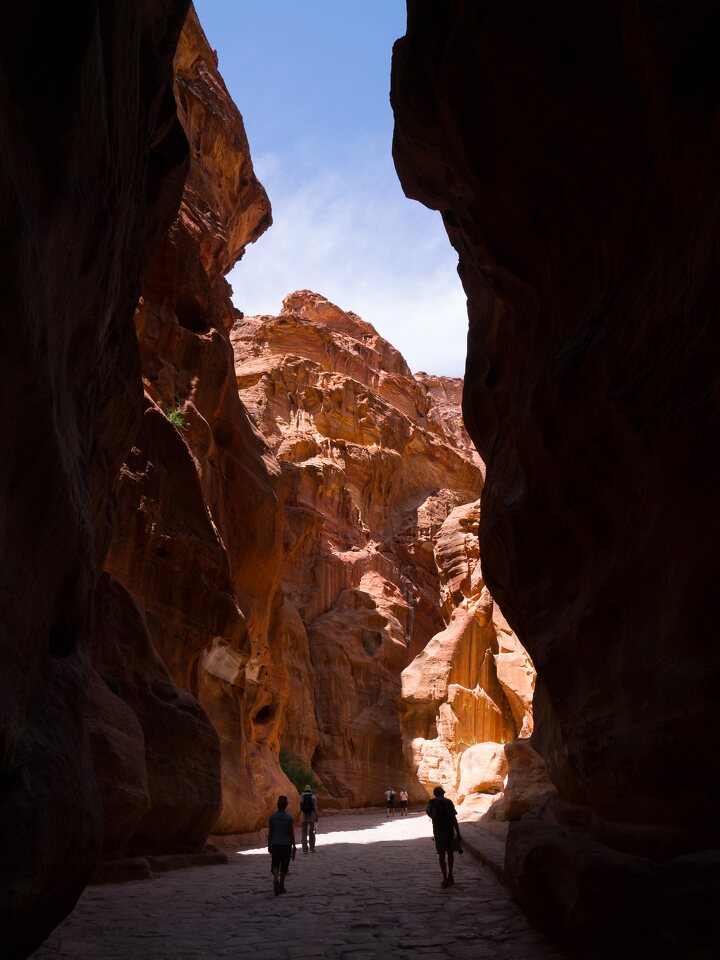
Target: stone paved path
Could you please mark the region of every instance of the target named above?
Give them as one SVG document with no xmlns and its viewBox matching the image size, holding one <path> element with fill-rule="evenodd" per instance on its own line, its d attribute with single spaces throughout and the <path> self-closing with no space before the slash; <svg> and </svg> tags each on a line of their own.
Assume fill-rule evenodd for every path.
<svg viewBox="0 0 720 960">
<path fill-rule="evenodd" d="M 456 857 L 456 886 L 444 890 L 425 815 L 418 813 L 386 822 L 384 811 L 366 811 L 359 815 L 332 816 L 321 821 L 316 853 L 305 855 L 299 850 L 287 881 L 288 893 L 274 897 L 267 850 L 247 850 L 232 856 L 230 865 L 182 870 L 150 880 L 87 888 L 74 912 L 34 956 L 34 960 L 198 960 L 247 957 L 256 960 L 393 960 L 406 957 L 427 960 L 552 960 L 565 956 L 537 933 L 492 874 L 466 854 Z"/>
</svg>

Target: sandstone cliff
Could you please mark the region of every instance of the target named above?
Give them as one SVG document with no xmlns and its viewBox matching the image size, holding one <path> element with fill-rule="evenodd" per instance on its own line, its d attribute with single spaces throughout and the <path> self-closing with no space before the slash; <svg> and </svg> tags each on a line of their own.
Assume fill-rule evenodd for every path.
<svg viewBox="0 0 720 960">
<path fill-rule="evenodd" d="M 395 46 L 392 95 L 396 118 L 394 159 L 407 193 L 442 212 L 468 297 L 470 322 L 464 404 L 468 429 L 487 463 L 481 543 L 484 578 L 537 665 L 534 741 L 561 798 L 546 821 L 527 818 L 511 827 L 507 863 L 517 893 L 537 921 L 575 944 L 582 955 L 712 956 L 717 947 L 704 905 L 718 901 L 720 760 L 706 749 L 716 733 L 720 651 L 715 641 L 720 513 L 714 508 L 720 476 L 717 371 L 720 366 L 718 251 L 717 115 L 720 105 L 714 53 L 719 25 L 715 6 L 704 2 L 653 4 L 547 2 L 430 4 L 408 0 L 408 35 Z M 605 939 L 619 928 L 628 933 L 622 944 Z"/>
<path fill-rule="evenodd" d="M 440 575 L 440 592 L 445 628 L 434 636 L 402 673 L 401 727 L 407 753 L 418 778 L 431 795 L 433 786 L 442 785 L 451 798 L 458 801 L 465 813 L 485 813 L 504 788 L 507 766 L 503 745 L 519 737 L 528 738 L 532 732 L 532 699 L 535 676 L 532 663 L 489 593 L 482 578 L 478 538 L 480 506 L 479 501 L 453 509 L 435 536 L 435 559 Z"/>
<path fill-rule="evenodd" d="M 142 297 L 135 316 L 145 394 L 143 419 L 121 471 L 117 500 L 117 524 L 105 567 L 141 609 L 132 615 L 146 626 L 133 634 L 138 640 L 113 667 L 103 665 L 108 653 L 100 634 L 94 660 L 119 683 L 123 704 L 132 708 L 148 678 L 138 659 L 151 649 L 168 673 L 136 712 L 145 740 L 148 799 L 121 845 L 125 849 L 188 849 L 202 843 L 213 827 L 220 832 L 252 829 L 265 817 L 277 793 L 293 791 L 278 765 L 278 731 L 288 687 L 280 653 L 282 601 L 279 585 L 282 524 L 276 486 L 281 474 L 276 460 L 254 428 L 237 396 L 228 331 L 237 315 L 224 274 L 271 222 L 268 199 L 254 176 L 242 120 L 217 71 L 217 62 L 191 9 L 175 57 L 175 100 L 192 151 L 179 214 L 145 273 Z M 102 777 L 106 810 L 116 809 L 118 789 L 140 791 L 131 783 Z M 112 852 L 113 831 L 107 830 L 105 848 Z M 163 751 L 174 763 L 155 763 Z M 95 764 L 101 770 L 105 761 L 100 753 Z M 160 753 L 148 750 L 149 737 Z"/>
<path fill-rule="evenodd" d="M 281 315 L 239 318 L 232 330 L 239 394 L 280 462 L 285 519 L 282 582 L 286 606 L 285 656 L 293 691 L 287 703 L 283 747 L 315 772 L 329 800 L 358 804 L 380 801 L 388 783 L 398 787 L 402 779 L 417 799 L 424 795 L 403 756 L 398 715 L 401 671 L 442 627 L 440 585 L 431 540 L 453 507 L 476 498 L 482 486 L 482 466 L 461 426 L 458 381 L 412 374 L 400 354 L 366 322 L 306 290 L 286 297 Z"/>
<path fill-rule="evenodd" d="M 19 7 L 5 12 L 0 39 L 0 271 L 2 278 L 0 351 L 3 416 L 0 428 L 0 807 L 0 940 L 5 958 L 26 957 L 73 906 L 98 859 L 102 832 L 100 804 L 91 767 L 83 716 L 96 581 L 111 533 L 110 490 L 139 421 L 141 405 L 138 356 L 132 318 L 147 257 L 177 211 L 187 148 L 177 124 L 171 93 L 172 59 L 186 8 L 185 2 L 142 0 L 125 8 L 110 4 L 100 17 L 96 4 L 45 5 L 40 13 Z"/>
</svg>

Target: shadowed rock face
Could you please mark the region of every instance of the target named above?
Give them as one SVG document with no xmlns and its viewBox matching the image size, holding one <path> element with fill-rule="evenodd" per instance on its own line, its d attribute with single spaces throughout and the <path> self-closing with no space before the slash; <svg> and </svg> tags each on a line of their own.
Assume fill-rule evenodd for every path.
<svg viewBox="0 0 720 960">
<path fill-rule="evenodd" d="M 111 2 L 45 6 L 21 5 L 4 10 L 0 44 L 0 246 L 2 399 L 6 413 L 0 426 L 0 835 L 0 939 L 5 957 L 25 957 L 72 907 L 98 857 L 103 826 L 83 720 L 95 584 L 111 533 L 110 491 L 139 419 L 141 400 L 138 357 L 132 318 L 146 256 L 177 210 L 187 151 L 171 95 L 172 58 L 187 4 L 165 0 L 142 0 L 131 5 Z"/>
<path fill-rule="evenodd" d="M 511 829 L 508 862 L 517 891 L 537 920 L 582 946 L 593 928 L 600 936 L 625 916 L 647 950 L 702 949 L 704 899 L 697 895 L 715 862 L 705 851 L 719 845 L 717 806 L 720 764 L 705 748 L 716 732 L 720 668 L 714 598 L 720 538 L 717 371 L 720 365 L 718 254 L 717 13 L 711 3 L 478 3 L 426 4 L 409 0 L 408 34 L 395 48 L 392 97 L 396 116 L 395 160 L 407 194 L 442 211 L 469 300 L 470 324 L 464 406 L 468 428 L 488 466 L 480 541 L 486 582 L 538 667 L 535 743 L 559 792 L 562 827 L 526 820 Z"/>
</svg>

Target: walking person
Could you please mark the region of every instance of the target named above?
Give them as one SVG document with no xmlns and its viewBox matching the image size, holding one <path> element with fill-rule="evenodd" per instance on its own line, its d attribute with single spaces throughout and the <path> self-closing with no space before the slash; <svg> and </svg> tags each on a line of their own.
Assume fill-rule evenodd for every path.
<svg viewBox="0 0 720 960">
<path fill-rule="evenodd" d="M 408 793 L 405 787 L 401 787 L 399 794 L 400 808 L 400 817 L 407 816 L 408 802 Z"/>
<path fill-rule="evenodd" d="M 437 786 L 433 790 L 434 798 L 429 801 L 426 807 L 426 813 L 432 819 L 434 840 L 443 878 L 441 885 L 444 889 L 454 883 L 453 871 L 454 861 L 454 851 L 462 852 L 460 845 L 461 839 L 456 810 L 453 803 L 444 796 L 444 788 Z"/>
<path fill-rule="evenodd" d="M 394 817 L 394 809 L 395 793 L 392 787 L 388 787 L 388 789 L 385 793 L 386 809 L 386 818 L 390 817 Z"/>
<path fill-rule="evenodd" d="M 310 785 L 306 784 L 300 799 L 300 814 L 302 849 L 304 853 L 314 852 L 316 841 L 316 825 L 319 818 L 317 803 L 317 799 Z"/>
<path fill-rule="evenodd" d="M 285 878 L 288 872 L 290 857 L 294 858 L 296 847 L 294 838 L 293 817 L 287 812 L 288 800 L 287 796 L 281 795 L 277 801 L 277 810 L 269 816 L 268 843 L 268 850 L 271 855 L 271 867 L 273 878 L 274 892 L 276 896 L 285 892 Z"/>
</svg>

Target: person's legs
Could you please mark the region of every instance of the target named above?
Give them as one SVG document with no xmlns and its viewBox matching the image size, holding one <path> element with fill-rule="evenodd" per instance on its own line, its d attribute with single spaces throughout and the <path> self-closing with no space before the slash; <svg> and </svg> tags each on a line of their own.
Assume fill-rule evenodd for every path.
<svg viewBox="0 0 720 960">
<path fill-rule="evenodd" d="M 308 826 L 309 828 L 309 847 L 311 852 L 314 852 L 316 840 L 316 822 L 310 822 Z"/>
<path fill-rule="evenodd" d="M 280 892 L 279 872 L 280 864 L 277 848 L 274 845 L 271 849 L 272 862 L 271 863 L 271 870 L 273 878 L 273 882 L 274 894 L 277 896 Z"/>
<path fill-rule="evenodd" d="M 308 828 L 309 824 L 303 820 L 301 826 L 302 848 L 304 853 L 308 853 Z"/>
<path fill-rule="evenodd" d="M 454 854 L 453 850 L 451 846 L 447 853 L 448 869 L 448 875 L 447 879 L 450 884 L 454 883 L 453 871 L 454 861 Z"/>
<path fill-rule="evenodd" d="M 279 893 L 285 893 L 286 891 L 284 883 L 288 870 L 291 850 L 290 846 L 283 846 L 282 851 L 282 855 L 280 860 L 279 881 Z"/>
<path fill-rule="evenodd" d="M 446 855 L 443 850 L 439 855 L 440 866 L 443 878 L 442 885 L 444 887 L 448 886 L 448 879 L 446 861 Z"/>
</svg>

